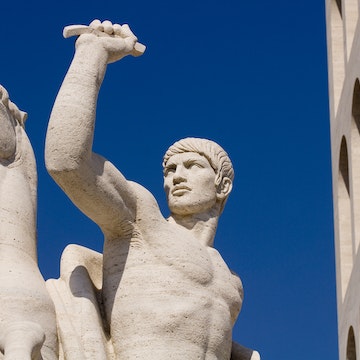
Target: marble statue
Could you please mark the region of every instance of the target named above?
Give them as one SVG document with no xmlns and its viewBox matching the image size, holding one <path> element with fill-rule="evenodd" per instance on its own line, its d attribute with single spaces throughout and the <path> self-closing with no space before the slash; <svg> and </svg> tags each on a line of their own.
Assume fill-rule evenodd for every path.
<svg viewBox="0 0 360 360">
<path fill-rule="evenodd" d="M 37 198 L 37 177 L 35 159 L 29 140 L 24 130 L 24 124 L 27 114 L 19 110 L 17 106 L 9 100 L 8 92 L 0 84 L 0 255 L 0 359 L 17 360 L 58 359 L 58 340 L 54 306 L 46 289 L 45 283 L 38 268 L 37 257 L 36 222 Z"/>
<path fill-rule="evenodd" d="M 55 304 L 59 331 L 60 356 L 65 359 L 131 359 L 182 360 L 187 359 L 230 360 L 260 359 L 258 353 L 232 342 L 232 328 L 241 308 L 243 297 L 242 284 L 238 276 L 231 272 L 213 245 L 217 224 L 231 189 L 234 173 L 230 159 L 222 148 L 210 140 L 191 138 L 181 140 L 170 147 L 164 158 L 164 186 L 171 215 L 168 219 L 164 218 L 154 197 L 142 186 L 125 178 L 113 164 L 92 151 L 97 97 L 108 64 L 117 61 L 136 50 L 137 39 L 128 26 L 94 20 L 86 30 L 77 38 L 75 55 L 57 96 L 51 115 L 46 138 L 45 157 L 47 170 L 76 206 L 100 227 L 104 235 L 103 255 L 80 246 L 71 245 L 66 248 L 62 258 L 60 279 L 48 281 L 47 286 Z"/>
</svg>

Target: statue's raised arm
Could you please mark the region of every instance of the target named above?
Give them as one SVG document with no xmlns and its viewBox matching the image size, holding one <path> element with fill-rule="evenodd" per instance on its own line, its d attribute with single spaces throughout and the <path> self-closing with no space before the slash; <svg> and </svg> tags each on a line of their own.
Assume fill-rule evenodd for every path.
<svg viewBox="0 0 360 360">
<path fill-rule="evenodd" d="M 116 229 L 115 219 L 132 220 L 134 216 L 135 199 L 126 181 L 118 170 L 108 161 L 92 152 L 97 99 L 99 90 L 104 77 L 107 65 L 133 53 L 137 39 L 127 25 L 122 26 L 106 21 L 93 20 L 87 31 L 82 31 L 76 42 L 76 51 L 72 62 L 57 97 L 52 111 L 47 134 L 45 154 L 46 166 L 51 175 L 77 206 L 100 226 L 103 230 L 110 225 L 112 229 Z"/>
</svg>

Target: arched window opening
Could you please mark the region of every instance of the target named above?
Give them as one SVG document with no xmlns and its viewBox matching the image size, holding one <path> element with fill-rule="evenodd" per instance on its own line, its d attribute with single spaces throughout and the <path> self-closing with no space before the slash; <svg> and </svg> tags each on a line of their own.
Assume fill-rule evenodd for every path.
<svg viewBox="0 0 360 360">
<path fill-rule="evenodd" d="M 342 17 L 342 1 L 340 0 L 335 0 L 340 16 Z"/>
<path fill-rule="evenodd" d="M 335 0 L 336 4 L 337 7 L 340 15 L 342 18 L 342 11 L 341 0 Z"/>
<path fill-rule="evenodd" d="M 353 199 L 354 217 L 355 234 L 354 253 L 356 253 L 358 249 L 360 241 L 360 83 L 358 78 L 355 83 L 353 94 L 352 109 L 351 139 L 352 170 Z"/>
<path fill-rule="evenodd" d="M 350 191 L 349 174 L 348 157 L 347 146 L 345 137 L 342 138 L 340 153 L 339 167 L 340 173 L 340 179 L 343 183 L 345 192 L 348 197 L 350 196 Z"/>
<path fill-rule="evenodd" d="M 340 255 L 339 259 L 340 263 L 340 269 L 341 287 L 342 299 L 344 299 L 353 265 L 353 249 L 351 225 L 351 216 L 350 191 L 348 157 L 347 144 L 344 136 L 341 143 L 339 163 L 338 184 L 338 218 L 339 240 L 339 247 Z"/>
<path fill-rule="evenodd" d="M 349 360 L 356 360 L 356 352 L 355 339 L 353 327 L 350 327 L 348 335 L 347 348 L 346 359 Z"/>
</svg>

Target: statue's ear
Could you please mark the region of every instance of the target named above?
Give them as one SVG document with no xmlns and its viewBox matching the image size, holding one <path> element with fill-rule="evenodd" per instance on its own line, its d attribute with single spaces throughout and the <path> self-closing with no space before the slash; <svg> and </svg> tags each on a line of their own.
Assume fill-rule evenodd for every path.
<svg viewBox="0 0 360 360">
<path fill-rule="evenodd" d="M 231 179 L 227 177 L 223 177 L 220 184 L 218 186 L 218 191 L 217 189 L 218 194 L 217 195 L 219 200 L 222 200 L 227 197 L 230 193 L 232 189 L 232 181 Z"/>
</svg>

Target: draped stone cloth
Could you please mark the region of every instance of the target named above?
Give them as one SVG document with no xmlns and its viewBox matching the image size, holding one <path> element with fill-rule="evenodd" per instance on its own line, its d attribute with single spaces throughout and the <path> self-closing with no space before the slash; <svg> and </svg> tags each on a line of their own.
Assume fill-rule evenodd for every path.
<svg viewBox="0 0 360 360">
<path fill-rule="evenodd" d="M 103 318 L 101 302 L 102 274 L 102 254 L 84 247 L 76 245 L 69 245 L 65 249 L 62 255 L 59 279 L 49 279 L 46 283 L 48 291 L 55 305 L 60 346 L 60 360 L 83 360 L 87 359 L 108 360 L 116 360 L 107 326 L 103 322 Z"/>
</svg>

